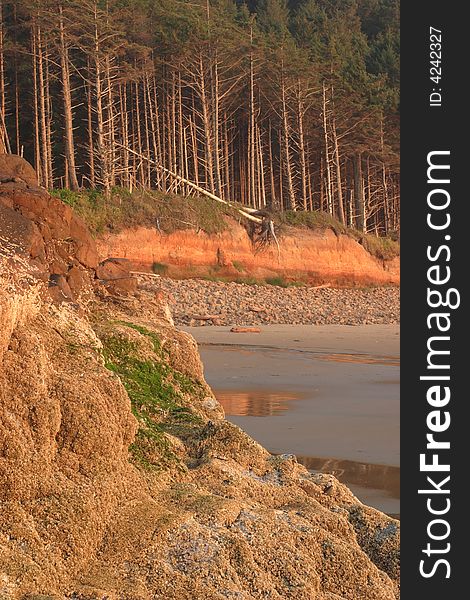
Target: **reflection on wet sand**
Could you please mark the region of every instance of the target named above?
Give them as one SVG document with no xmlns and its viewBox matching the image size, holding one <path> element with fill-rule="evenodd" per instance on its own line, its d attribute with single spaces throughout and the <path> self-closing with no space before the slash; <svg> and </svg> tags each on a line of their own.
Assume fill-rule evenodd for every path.
<svg viewBox="0 0 470 600">
<path fill-rule="evenodd" d="M 400 467 L 363 463 L 347 460 L 343 460 L 319 458 L 297 456 L 298 461 L 310 470 L 325 473 L 329 473 L 333 475 L 342 482 L 357 485 L 364 488 L 381 489 L 385 491 L 393 498 L 400 499 Z"/>
<path fill-rule="evenodd" d="M 400 366 L 399 358 L 392 356 L 377 356 L 366 354 L 333 353 L 335 354 L 330 354 L 318 355 L 317 358 L 330 361 L 349 363 L 370 364 L 381 365 Z"/>
<path fill-rule="evenodd" d="M 400 471 L 399 467 L 328 458 L 320 458 L 297 455 L 298 461 L 311 471 L 333 474 L 340 481 L 349 487 L 354 494 L 364 503 L 375 506 L 394 517 L 399 518 L 400 479 Z M 304 399 L 306 395 L 286 392 L 282 393 L 276 393 L 271 390 L 260 390 L 245 392 L 240 392 L 233 390 L 216 390 L 216 396 L 223 407 L 227 416 L 256 417 L 268 417 L 281 415 L 292 409 L 291 401 Z"/>
<path fill-rule="evenodd" d="M 191 331 L 199 342 L 206 378 L 225 410 L 228 419 L 243 429 L 274 454 L 293 453 L 311 470 L 333 472 L 363 503 L 393 515 L 399 515 L 399 427 L 399 358 L 398 333 L 397 328 L 368 326 L 353 328 L 338 326 L 324 327 L 266 327 L 255 338 L 244 334 L 235 339 L 231 333 L 220 328 L 196 328 Z"/>
<path fill-rule="evenodd" d="M 215 347 L 221 352 L 228 353 L 235 352 L 241 355 L 253 355 L 257 352 L 268 352 L 276 354 L 281 353 L 299 354 L 306 358 L 318 359 L 333 362 L 367 364 L 391 366 L 400 366 L 400 360 L 398 356 L 388 355 L 380 355 L 364 353 L 351 353 L 345 352 L 327 353 L 302 349 L 292 348 L 281 348 L 273 346 L 251 345 L 249 348 L 242 345 L 238 345 L 225 343 L 200 343 L 199 346 L 208 348 Z"/>
<path fill-rule="evenodd" d="M 216 396 L 218 400 L 223 407 L 226 415 L 238 416 L 262 417 L 279 415 L 290 409 L 288 403 L 294 400 L 301 400 L 305 395 L 286 392 L 282 393 L 277 393 L 270 390 L 265 390 L 244 392 L 240 392 L 232 390 L 216 390 Z"/>
</svg>

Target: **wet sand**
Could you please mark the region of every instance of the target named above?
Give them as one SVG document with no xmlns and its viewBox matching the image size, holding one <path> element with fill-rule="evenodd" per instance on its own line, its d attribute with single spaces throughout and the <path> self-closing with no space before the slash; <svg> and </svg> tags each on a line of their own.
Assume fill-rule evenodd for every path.
<svg viewBox="0 0 470 600">
<path fill-rule="evenodd" d="M 390 513 L 399 514 L 399 327 L 395 325 L 338 326 L 273 325 L 263 327 L 261 333 L 231 333 L 228 327 L 186 327 L 199 343 L 207 381 L 226 410 L 227 418 L 244 429 L 273 453 L 294 453 L 308 468 L 336 473 L 363 501 Z"/>
</svg>

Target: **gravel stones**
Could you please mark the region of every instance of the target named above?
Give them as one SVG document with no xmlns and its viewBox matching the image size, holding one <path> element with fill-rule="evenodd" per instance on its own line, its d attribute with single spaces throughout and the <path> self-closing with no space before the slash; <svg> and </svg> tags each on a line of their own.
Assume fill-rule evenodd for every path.
<svg viewBox="0 0 470 600">
<path fill-rule="evenodd" d="M 174 280 L 167 278 L 160 278 L 159 283 L 164 292 L 169 293 L 175 300 L 172 310 L 176 325 L 196 325 L 201 326 L 215 324 L 229 326 L 254 326 L 266 324 L 310 324 L 321 325 L 328 324 L 351 325 L 376 324 L 397 324 L 399 320 L 399 287 L 347 288 L 331 288 L 262 286 L 191 279 L 183 280 Z M 210 319 L 200 319 L 205 315 L 210 315 Z"/>
</svg>

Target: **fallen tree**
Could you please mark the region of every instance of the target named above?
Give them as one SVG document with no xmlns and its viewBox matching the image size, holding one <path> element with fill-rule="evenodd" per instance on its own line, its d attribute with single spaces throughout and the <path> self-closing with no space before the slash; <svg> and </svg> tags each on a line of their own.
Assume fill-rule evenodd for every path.
<svg viewBox="0 0 470 600">
<path fill-rule="evenodd" d="M 118 145 L 139 158 L 148 162 L 158 170 L 166 174 L 189 187 L 202 195 L 233 208 L 242 216 L 256 225 L 252 228 L 251 235 L 255 251 L 262 251 L 273 243 L 277 244 L 278 260 L 280 259 L 280 247 L 278 239 L 275 233 L 274 223 L 270 214 L 268 211 L 255 209 L 248 207 L 239 208 L 234 206 L 229 202 L 212 193 L 191 181 L 163 166 L 154 160 L 139 153 L 125 146 L 118 144 Z"/>
</svg>

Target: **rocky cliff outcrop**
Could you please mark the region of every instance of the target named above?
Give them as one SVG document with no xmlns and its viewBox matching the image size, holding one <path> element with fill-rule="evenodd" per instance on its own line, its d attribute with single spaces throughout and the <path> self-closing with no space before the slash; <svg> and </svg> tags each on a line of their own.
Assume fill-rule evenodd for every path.
<svg viewBox="0 0 470 600">
<path fill-rule="evenodd" d="M 92 282 L 95 277 L 94 269 L 98 266 L 98 256 L 95 243 L 82 220 L 73 213 L 72 209 L 39 187 L 34 171 L 28 163 L 19 157 L 11 155 L 0 155 L 0 253 L 11 260 L 20 257 L 27 260 L 35 277 L 43 281 L 46 285 L 49 295 L 57 301 L 65 300 L 78 301 L 85 295 L 90 294 Z"/>
<path fill-rule="evenodd" d="M 0 155 L 0 254 L 12 262 L 21 258 L 27 261 L 31 274 L 45 283 L 43 291 L 57 303 L 65 301 L 82 303 L 90 300 L 97 286 L 102 285 L 102 291 L 125 294 L 136 291 L 136 282 L 130 272 L 131 266 L 127 260 L 111 259 L 99 263 L 96 245 L 85 224 L 71 208 L 39 186 L 33 169 L 23 158 L 12 155 Z"/>
<path fill-rule="evenodd" d="M 175 330 L 161 297 L 141 289 L 128 295 L 106 294 L 88 296 L 86 308 L 75 302 L 55 302 L 47 292 L 53 261 L 61 242 L 68 244 L 67 271 L 59 273 L 68 283 L 72 267 L 84 269 L 92 281 L 96 277 L 97 259 L 91 244 L 78 258 L 80 243 L 73 215 L 42 192 L 14 190 L 1 196 L 4 213 L 0 275 L 0 594 L 1 600 L 151 600 L 245 599 L 340 600 L 392 600 L 398 597 L 398 522 L 362 504 L 331 475 L 312 475 L 291 456 L 274 457 L 237 427 L 224 420 L 223 412 L 204 380 L 196 343 L 188 334 Z M 29 213 L 25 202 L 37 197 L 36 208 Z M 52 236 L 47 243 L 44 233 L 46 224 Z M 57 223 L 46 208 L 57 210 Z M 40 219 L 37 206 L 45 207 Z"/>
</svg>

